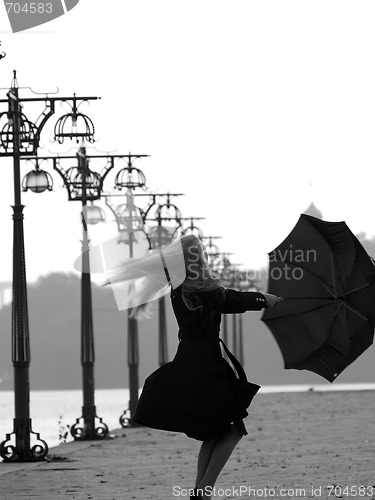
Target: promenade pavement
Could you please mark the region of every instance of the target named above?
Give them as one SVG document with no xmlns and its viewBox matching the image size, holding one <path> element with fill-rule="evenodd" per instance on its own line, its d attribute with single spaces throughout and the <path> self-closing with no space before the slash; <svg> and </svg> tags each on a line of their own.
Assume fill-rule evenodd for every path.
<svg viewBox="0 0 375 500">
<path fill-rule="evenodd" d="M 329 392 L 310 392 L 301 393 L 258 394 L 251 407 L 251 414 L 245 421 L 249 434 L 241 440 L 217 482 L 212 499 L 258 499 L 262 498 L 305 499 L 375 499 L 375 391 Z M 115 430 L 106 440 L 70 442 L 51 449 L 46 461 L 31 463 L 0 463 L 0 499 L 5 500 L 37 499 L 42 500 L 68 499 L 85 500 L 163 500 L 189 498 L 189 490 L 194 484 L 196 458 L 200 443 L 181 434 L 137 427 Z"/>
</svg>

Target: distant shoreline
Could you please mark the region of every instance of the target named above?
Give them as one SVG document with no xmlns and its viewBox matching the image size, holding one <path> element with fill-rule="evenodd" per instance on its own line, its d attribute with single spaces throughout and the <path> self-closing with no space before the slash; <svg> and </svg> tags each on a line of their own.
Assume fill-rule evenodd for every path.
<svg viewBox="0 0 375 500">
<path fill-rule="evenodd" d="M 262 386 L 259 392 L 264 394 L 268 393 L 291 392 L 306 392 L 310 391 L 319 392 L 347 391 L 358 391 L 375 390 L 375 383 L 337 383 L 330 384 L 300 384 L 278 385 L 268 385 Z"/>
<path fill-rule="evenodd" d="M 317 392 L 348 391 L 364 391 L 368 390 L 372 391 L 375 390 L 375 382 L 371 383 L 355 383 L 311 384 L 302 383 L 300 384 L 278 384 L 268 385 L 268 384 L 261 386 L 259 394 L 290 392 L 306 392 L 313 391 Z M 76 389 L 32 389 L 31 392 L 41 392 L 45 393 L 50 392 L 58 392 L 75 391 L 82 392 L 81 387 Z M 98 388 L 95 392 L 112 391 L 128 391 L 130 388 Z M 0 392 L 13 392 L 13 388 L 2 388 L 0 385 Z"/>
</svg>

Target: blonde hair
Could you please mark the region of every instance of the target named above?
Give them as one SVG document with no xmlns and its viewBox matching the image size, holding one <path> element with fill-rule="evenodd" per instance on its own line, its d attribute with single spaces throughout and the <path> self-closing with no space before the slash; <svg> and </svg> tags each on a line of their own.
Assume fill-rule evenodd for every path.
<svg viewBox="0 0 375 500">
<path fill-rule="evenodd" d="M 129 259 L 116 268 L 107 271 L 107 284 L 111 284 L 120 310 L 131 309 L 131 316 L 139 318 L 149 315 L 150 310 L 149 303 L 167 294 L 170 286 L 175 289 L 181 286 L 181 296 L 187 308 L 191 310 L 201 309 L 203 307 L 199 297 L 200 292 L 213 291 L 224 293 L 224 289 L 221 285 L 219 279 L 214 276 L 205 257 L 204 247 L 200 240 L 194 235 L 189 235 L 181 237 L 165 247 L 141 258 Z"/>
</svg>

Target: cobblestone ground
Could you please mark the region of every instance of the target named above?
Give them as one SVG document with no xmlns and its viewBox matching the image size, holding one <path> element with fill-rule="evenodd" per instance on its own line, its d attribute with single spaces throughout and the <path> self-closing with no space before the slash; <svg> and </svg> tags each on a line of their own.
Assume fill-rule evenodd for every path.
<svg viewBox="0 0 375 500">
<path fill-rule="evenodd" d="M 297 498 L 302 499 L 375 499 L 375 392 L 371 391 L 347 392 L 321 392 L 262 394 L 256 396 L 246 423 L 249 434 L 242 440 L 219 478 L 212 498 L 223 499 Z M 144 428 L 134 428 L 112 431 L 113 438 L 100 441 L 73 442 L 50 449 L 48 461 L 33 463 L 0 463 L 1 500 L 43 499 L 112 500 L 159 500 L 188 498 L 194 482 L 196 459 L 200 442 L 189 439 L 183 435 Z"/>
</svg>

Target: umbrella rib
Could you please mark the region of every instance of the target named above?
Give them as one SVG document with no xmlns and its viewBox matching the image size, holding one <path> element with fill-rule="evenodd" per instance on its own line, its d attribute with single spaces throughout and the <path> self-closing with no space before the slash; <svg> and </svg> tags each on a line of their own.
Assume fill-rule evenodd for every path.
<svg viewBox="0 0 375 500">
<path fill-rule="evenodd" d="M 310 274 L 316 277 L 322 284 L 328 292 L 332 293 L 332 296 L 316 297 L 311 296 L 301 297 L 282 297 L 286 300 L 291 299 L 295 300 L 302 299 L 325 299 L 323 300 L 332 299 L 339 299 L 360 291 L 366 287 L 374 285 L 375 281 L 371 283 L 367 283 L 356 288 L 339 295 L 337 295 L 337 289 L 332 287 L 325 282 L 321 277 L 314 273 L 310 270 L 305 268 L 302 266 L 298 266 L 294 263 L 285 259 L 282 261 L 275 261 L 277 262 L 281 262 L 289 264 L 295 267 L 299 267 Z M 332 273 L 332 281 L 336 281 L 334 276 Z"/>
<path fill-rule="evenodd" d="M 363 319 L 367 321 L 369 321 L 368 318 L 361 314 L 360 311 L 351 304 L 349 305 L 347 301 L 343 300 L 337 299 L 340 303 L 341 304 L 343 305 Z"/>
<path fill-rule="evenodd" d="M 335 274 L 335 270 L 334 257 L 333 253 L 330 254 L 331 270 L 331 280 L 334 285 L 334 289 L 333 289 L 337 294 L 337 286 Z"/>
<path fill-rule="evenodd" d="M 365 288 L 366 288 L 375 284 L 375 282 L 371 282 L 373 283 L 367 283 L 356 288 L 348 291 L 343 294 L 338 296 L 339 297 L 331 296 L 311 296 L 287 297 L 283 297 L 283 300 L 292 300 L 311 299 L 320 299 L 325 300 L 329 299 L 336 300 L 344 299 L 348 296 L 358 292 Z"/>
<path fill-rule="evenodd" d="M 282 300 L 313 300 L 311 299 L 317 300 L 315 299 L 322 300 L 334 300 L 338 299 L 334 296 L 300 296 L 298 297 L 282 297 Z"/>
<path fill-rule="evenodd" d="M 343 276 L 342 281 L 343 284 L 347 278 L 350 274 L 353 269 L 355 262 L 355 258 L 353 258 L 351 263 L 349 264 L 347 269 Z"/>
<path fill-rule="evenodd" d="M 287 297 L 282 300 L 288 300 L 311 299 L 332 299 L 332 302 L 307 310 L 310 312 L 315 311 L 324 307 L 329 306 L 334 302 L 339 303 L 340 307 L 344 306 L 363 319 L 369 321 L 367 317 L 361 314 L 360 311 L 351 304 L 349 305 L 347 300 L 333 297 Z M 283 317 L 290 317 L 290 313 L 282 316 L 280 315 L 275 318 L 268 318 L 271 319 L 277 319 Z M 307 311 L 303 311 L 298 313 L 293 313 L 293 316 L 301 315 L 306 313 Z"/>
<path fill-rule="evenodd" d="M 293 316 L 298 316 L 306 314 L 306 312 L 312 312 L 321 309 L 325 307 L 330 306 L 334 303 L 332 302 L 331 302 L 327 304 L 323 304 L 316 307 L 308 310 L 309 311 L 293 312 L 293 314 L 283 314 L 285 315 L 278 314 L 276 317 L 272 318 L 267 318 L 266 321 L 270 321 L 280 319 L 278 318 L 283 318 Z M 286 300 L 288 299 L 283 299 Z"/>
<path fill-rule="evenodd" d="M 283 297 L 283 300 L 296 300 L 311 299 L 315 299 L 330 300 L 328 299 L 337 300 L 344 299 L 348 296 L 358 292 L 366 288 L 375 284 L 375 282 L 371 282 L 373 283 L 367 283 L 356 288 L 348 291 L 343 294 L 338 296 L 339 297 L 333 296 L 311 296 L 287 297 Z"/>
<path fill-rule="evenodd" d="M 373 285 L 375 284 L 375 282 L 371 282 L 373 283 L 367 283 L 358 287 L 347 292 L 346 292 L 338 297 L 339 298 L 345 297 L 352 294 L 357 292 L 363 289 Z"/>
<path fill-rule="evenodd" d="M 286 259 L 282 259 L 284 260 L 277 260 L 274 262 L 281 263 L 285 263 L 289 264 L 294 267 L 298 267 L 304 271 L 315 277 L 321 282 L 328 292 L 332 294 L 332 298 L 335 298 L 336 296 L 335 294 L 336 290 L 323 280 L 320 276 L 308 269 L 307 269 L 300 265 L 298 265 Z M 320 297 L 315 297 L 318 298 Z"/>
</svg>

